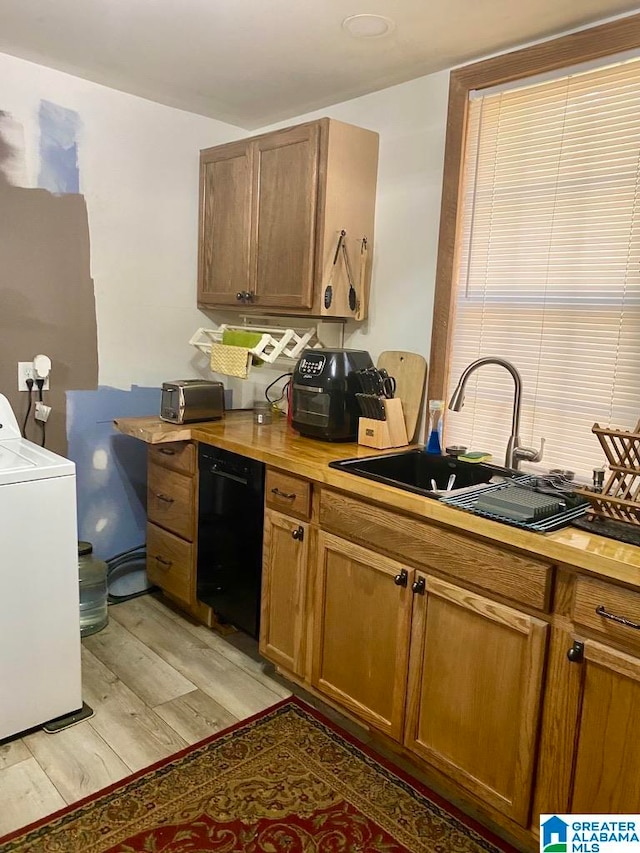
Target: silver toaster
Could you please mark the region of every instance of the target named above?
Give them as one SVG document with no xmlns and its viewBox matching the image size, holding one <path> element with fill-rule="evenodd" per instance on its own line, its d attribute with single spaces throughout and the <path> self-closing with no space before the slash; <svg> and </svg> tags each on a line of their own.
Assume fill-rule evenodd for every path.
<svg viewBox="0 0 640 853">
<path fill-rule="evenodd" d="M 176 380 L 162 384 L 160 415 L 160 419 L 173 423 L 180 424 L 221 419 L 224 415 L 224 385 L 218 381 L 196 380 Z"/>
</svg>

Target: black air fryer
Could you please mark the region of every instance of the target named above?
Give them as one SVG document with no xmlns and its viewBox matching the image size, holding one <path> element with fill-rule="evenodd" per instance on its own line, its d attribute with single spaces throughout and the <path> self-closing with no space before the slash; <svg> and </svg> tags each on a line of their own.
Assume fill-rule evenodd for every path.
<svg viewBox="0 0 640 853">
<path fill-rule="evenodd" d="M 327 441 L 345 442 L 357 439 L 359 410 L 355 395 L 359 388 L 351 372 L 374 366 L 369 353 L 361 350 L 339 349 L 317 349 L 307 348 L 303 353 L 294 370 L 292 394 L 292 426 L 304 436 Z"/>
</svg>

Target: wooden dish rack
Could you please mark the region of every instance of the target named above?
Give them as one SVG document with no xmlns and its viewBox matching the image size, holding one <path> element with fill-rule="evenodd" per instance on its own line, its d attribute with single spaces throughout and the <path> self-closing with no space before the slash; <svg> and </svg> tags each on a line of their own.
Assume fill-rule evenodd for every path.
<svg viewBox="0 0 640 853">
<path fill-rule="evenodd" d="M 640 420 L 633 431 L 627 431 L 616 429 L 605 429 L 595 423 L 591 431 L 597 436 L 607 460 L 610 474 L 600 493 L 587 490 L 576 490 L 590 501 L 592 514 L 604 518 L 640 526 Z"/>
</svg>

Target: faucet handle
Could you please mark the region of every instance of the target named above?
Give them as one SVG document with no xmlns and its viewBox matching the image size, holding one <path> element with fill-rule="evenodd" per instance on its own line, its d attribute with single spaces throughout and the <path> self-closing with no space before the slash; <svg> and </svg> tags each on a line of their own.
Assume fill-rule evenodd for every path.
<svg viewBox="0 0 640 853">
<path fill-rule="evenodd" d="M 515 447 L 513 453 L 515 458 L 521 460 L 535 463 L 541 461 L 543 454 L 545 439 L 541 437 L 540 449 L 536 450 L 532 448 L 520 447 Z"/>
</svg>

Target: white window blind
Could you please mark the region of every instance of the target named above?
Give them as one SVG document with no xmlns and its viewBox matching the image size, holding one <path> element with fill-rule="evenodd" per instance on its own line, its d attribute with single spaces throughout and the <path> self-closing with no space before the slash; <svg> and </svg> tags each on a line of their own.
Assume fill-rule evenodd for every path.
<svg viewBox="0 0 640 853">
<path fill-rule="evenodd" d="M 477 97 L 470 101 L 454 289 L 454 313 L 448 389 L 449 399 L 465 366 L 479 357 L 498 356 L 511 360 L 523 377 L 523 400 L 520 436 L 524 445 L 537 447 L 542 436 L 546 441 L 543 461 L 532 469 L 569 468 L 586 480 L 605 460 L 591 429 L 593 422 L 631 429 L 640 417 L 640 61 L 636 60 L 510 91 Z M 513 379 L 502 367 L 481 367 L 468 383 L 464 409 L 446 414 L 446 442 L 490 451 L 502 463 L 511 425 Z"/>
</svg>

